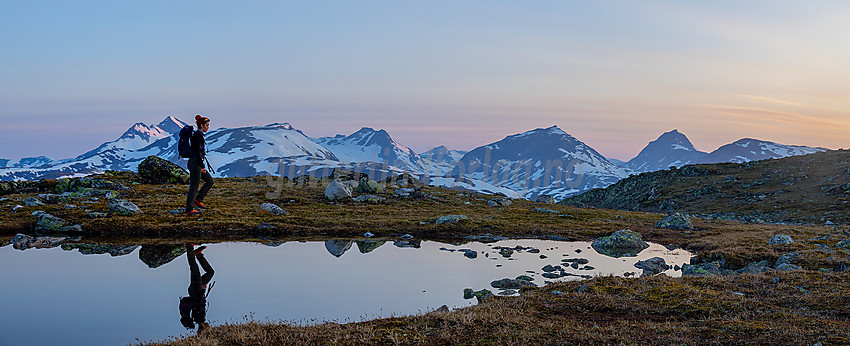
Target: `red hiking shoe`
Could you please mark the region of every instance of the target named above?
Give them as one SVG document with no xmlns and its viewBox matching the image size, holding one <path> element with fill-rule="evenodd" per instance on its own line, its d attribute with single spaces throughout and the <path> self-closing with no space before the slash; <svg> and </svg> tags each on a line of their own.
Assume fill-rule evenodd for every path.
<svg viewBox="0 0 850 346">
<path fill-rule="evenodd" d="M 188 212 L 187 211 L 186 216 L 193 216 L 201 213 L 201 212 L 197 210 L 193 210 Z"/>
<path fill-rule="evenodd" d="M 208 208 L 202 203 L 196 199 L 194 201 L 194 205 L 199 207 L 203 209 L 204 209 Z"/>
<path fill-rule="evenodd" d="M 207 246 L 200 246 L 200 247 L 194 250 L 194 255 L 200 255 L 206 247 Z"/>
</svg>

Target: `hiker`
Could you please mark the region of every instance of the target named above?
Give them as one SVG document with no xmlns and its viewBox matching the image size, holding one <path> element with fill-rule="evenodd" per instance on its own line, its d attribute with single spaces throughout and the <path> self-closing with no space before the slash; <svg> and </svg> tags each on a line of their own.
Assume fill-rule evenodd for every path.
<svg viewBox="0 0 850 346">
<path fill-rule="evenodd" d="M 186 243 L 187 254 L 190 270 L 190 284 L 188 288 L 189 297 L 184 297 L 180 299 L 179 309 L 181 317 L 180 321 L 182 325 L 188 329 L 193 329 L 196 322 L 198 325 L 198 333 L 202 332 L 209 328 L 209 324 L 206 320 L 206 292 L 210 281 L 214 274 L 214 270 L 205 258 L 202 252 L 206 247 L 202 246 L 195 249 L 192 243 Z M 200 274 L 198 262 L 204 270 L 204 275 Z"/>
<path fill-rule="evenodd" d="M 190 141 L 191 153 L 187 166 L 190 174 L 190 182 L 185 211 L 188 216 L 200 212 L 194 209 L 195 206 L 205 210 L 206 206 L 202 202 L 213 184 L 212 177 L 204 166 L 205 152 L 205 142 L 204 133 L 209 130 L 210 123 L 210 119 L 197 114 L 195 118 L 198 130 L 191 133 Z M 198 192 L 199 179 L 203 179 L 204 183 Z"/>
</svg>

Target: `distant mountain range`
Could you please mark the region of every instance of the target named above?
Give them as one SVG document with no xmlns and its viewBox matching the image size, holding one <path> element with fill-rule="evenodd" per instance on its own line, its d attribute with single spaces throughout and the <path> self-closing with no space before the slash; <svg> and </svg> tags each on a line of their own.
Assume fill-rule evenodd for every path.
<svg viewBox="0 0 850 346">
<path fill-rule="evenodd" d="M 606 187 L 630 175 L 698 163 L 725 162 L 743 162 L 820 152 L 828 149 L 786 145 L 752 139 L 743 139 L 721 147 L 710 154 L 696 150 L 686 136 L 676 130 L 665 133 L 650 143 L 634 158 L 626 162 L 606 158 L 588 145 L 555 126 L 519 133 L 466 152 L 440 146 L 419 154 L 395 141 L 387 131 L 364 127 L 349 135 L 312 138 L 287 123 L 277 123 L 268 125 L 210 130 L 206 135 L 208 156 L 218 177 L 268 175 L 295 176 L 307 174 L 318 176 L 327 174 L 334 168 L 357 170 L 379 176 L 410 171 L 426 183 L 452 188 L 490 193 L 500 193 L 513 198 L 533 198 L 546 194 L 559 199 L 595 188 Z M 0 159 L 0 181 L 32 180 L 81 176 L 112 170 L 136 170 L 137 165 L 148 156 L 155 155 L 185 167 L 186 160 L 179 158 L 176 151 L 177 131 L 187 124 L 170 115 L 157 125 L 135 124 L 116 139 L 74 158 L 55 160 L 44 156 L 25 158 L 15 161 Z"/>
<path fill-rule="evenodd" d="M 649 143 L 637 156 L 626 163 L 625 167 L 636 173 L 648 172 L 666 169 L 673 167 L 680 167 L 691 164 L 708 163 L 723 163 L 727 162 L 740 163 L 808 154 L 827 151 L 826 148 L 787 145 L 766 141 L 748 138 L 742 139 L 730 144 L 725 145 L 710 153 L 703 152 L 695 149 L 686 136 L 675 130 L 663 134 L 657 139 Z"/>
</svg>

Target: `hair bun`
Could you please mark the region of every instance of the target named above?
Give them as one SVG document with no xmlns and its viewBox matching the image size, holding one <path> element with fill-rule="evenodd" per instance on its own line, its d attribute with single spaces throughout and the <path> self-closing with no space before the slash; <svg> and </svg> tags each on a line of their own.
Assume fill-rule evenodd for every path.
<svg viewBox="0 0 850 346">
<path fill-rule="evenodd" d="M 196 121 L 201 121 L 204 117 L 200 115 L 196 115 L 195 118 Z"/>
</svg>

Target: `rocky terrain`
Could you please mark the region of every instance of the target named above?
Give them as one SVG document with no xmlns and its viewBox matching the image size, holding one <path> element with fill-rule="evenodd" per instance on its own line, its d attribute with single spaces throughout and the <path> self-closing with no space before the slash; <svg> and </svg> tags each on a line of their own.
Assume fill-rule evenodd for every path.
<svg viewBox="0 0 850 346">
<path fill-rule="evenodd" d="M 821 224 L 850 224 L 850 215 L 847 211 L 850 194 L 850 150 L 837 150 L 798 156 L 742 163 L 700 164 L 630 176 L 606 188 L 592 190 L 579 195 L 567 198 L 559 203 L 566 205 L 659 213 L 681 212 L 712 219 L 733 219 L 756 223 Z"/>
<path fill-rule="evenodd" d="M 449 243 L 510 237 L 592 241 L 595 250 L 613 257 L 629 256 L 644 249 L 647 241 L 687 249 L 697 256 L 678 269 L 686 277 L 674 280 L 659 274 L 670 267 L 658 257 L 636 263 L 635 278 L 600 277 L 535 287 L 521 277 L 493 281 L 492 288 L 520 292 L 520 297 L 501 297 L 485 290 L 458 293 L 481 300 L 475 307 L 341 325 L 334 323 L 306 326 L 283 323 L 254 322 L 217 326 L 205 334 L 172 341 L 180 344 L 361 343 L 545 343 L 554 340 L 619 344 L 736 342 L 811 344 L 846 343 L 848 280 L 850 265 L 850 235 L 841 228 L 847 221 L 841 210 L 848 192 L 848 151 L 833 151 L 803 156 L 738 164 L 698 165 L 632 176 L 606 189 L 597 189 L 555 205 L 548 195 L 533 201 L 426 186 L 408 174 L 378 180 L 361 173 L 334 169 L 328 176 L 219 178 L 205 202 L 211 207 L 198 216 L 188 217 L 181 213 L 186 188 L 184 171 L 169 162 L 152 158 L 136 172 L 111 171 L 90 177 L 0 184 L 0 245 L 12 244 L 17 249 L 60 247 L 67 250 L 123 256 L 140 246 L 139 257 L 149 267 L 158 267 L 182 254 L 179 244 L 190 242 L 322 240 L 333 256 L 357 246 L 361 252 L 391 241 L 396 246 L 415 246 L 420 239 L 444 239 Z M 587 267 L 577 259 L 541 269 L 552 279 L 567 276 L 564 266 Z M 533 249 L 502 248 L 505 254 Z"/>
</svg>

